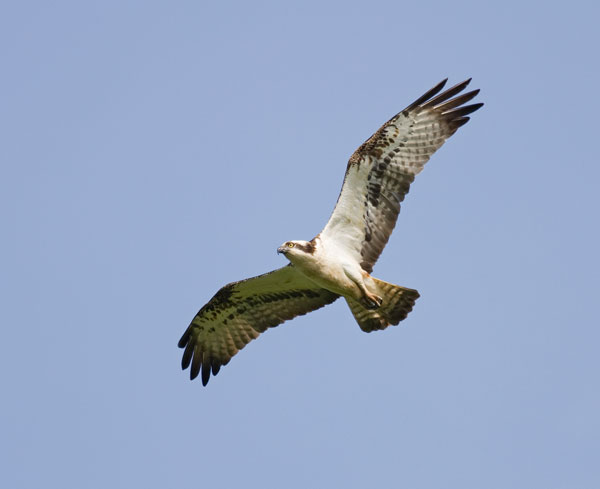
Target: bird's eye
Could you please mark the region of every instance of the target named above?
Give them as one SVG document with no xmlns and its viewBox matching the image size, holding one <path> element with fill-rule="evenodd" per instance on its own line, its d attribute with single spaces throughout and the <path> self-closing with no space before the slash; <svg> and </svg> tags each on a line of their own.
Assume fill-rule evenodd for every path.
<svg viewBox="0 0 600 489">
<path fill-rule="evenodd" d="M 288 243 L 287 245 L 289 248 L 293 248 L 294 247 L 294 243 L 290 243 L 292 242 Z"/>
</svg>

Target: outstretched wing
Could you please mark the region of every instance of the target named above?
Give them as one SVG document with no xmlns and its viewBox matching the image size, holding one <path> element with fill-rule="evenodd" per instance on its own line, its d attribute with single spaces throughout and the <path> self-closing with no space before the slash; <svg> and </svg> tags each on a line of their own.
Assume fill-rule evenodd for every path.
<svg viewBox="0 0 600 489">
<path fill-rule="evenodd" d="M 352 155 L 348 164 L 341 192 L 331 217 L 320 235 L 320 239 L 336 241 L 336 246 L 343 247 L 360 262 L 363 269 L 369 273 L 383 250 L 395 226 L 400 209 L 400 204 L 409 190 L 410 185 L 432 155 L 460 127 L 470 119 L 466 116 L 479 108 L 484 104 L 463 105 L 478 94 L 479 89 L 454 97 L 468 87 L 469 79 L 439 94 L 447 80 L 441 82 L 387 122 Z"/>
<path fill-rule="evenodd" d="M 182 360 L 182 368 L 186 369 L 191 365 L 190 378 L 194 379 L 199 374 L 202 366 L 202 384 L 207 385 L 211 373 L 216 376 L 221 366 L 226 365 L 235 354 L 267 328 L 277 326 L 285 321 L 320 308 L 334 301 L 340 296 L 316 285 L 295 269 L 292 265 L 284 267 L 262 275 L 237 282 L 231 283 L 221 288 L 209 302 L 201 308 L 180 340 L 178 346 L 185 349 Z"/>
</svg>

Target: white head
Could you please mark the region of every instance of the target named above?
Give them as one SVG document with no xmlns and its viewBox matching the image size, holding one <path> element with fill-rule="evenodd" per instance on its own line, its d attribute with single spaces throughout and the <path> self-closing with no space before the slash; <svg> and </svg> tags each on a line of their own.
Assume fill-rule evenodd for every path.
<svg viewBox="0 0 600 489">
<path fill-rule="evenodd" d="M 285 255 L 292 263 L 298 260 L 302 261 L 302 260 L 312 256 L 315 252 L 316 246 L 315 240 L 311 241 L 297 240 L 292 241 L 287 241 L 280 246 L 277 250 L 277 252 Z"/>
</svg>

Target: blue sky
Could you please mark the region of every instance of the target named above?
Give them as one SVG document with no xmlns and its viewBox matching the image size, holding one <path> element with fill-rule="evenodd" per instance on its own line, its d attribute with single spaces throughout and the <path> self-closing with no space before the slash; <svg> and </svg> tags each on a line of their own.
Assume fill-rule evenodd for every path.
<svg viewBox="0 0 600 489">
<path fill-rule="evenodd" d="M 598 297 L 600 292 L 598 165 L 598 7 L 591 1 L 541 5 L 537 2 L 301 2 L 24 2 L 5 3 L 0 9 L 1 102 L 0 122 L 3 332 L 0 355 L 3 388 L 0 485 L 11 488 L 250 487 L 273 488 L 596 488 L 600 486 L 600 421 Z M 405 323 L 380 333 L 363 334 L 342 301 L 269 331 L 247 347 L 205 388 L 180 371 L 177 341 L 196 311 L 225 283 L 265 272 L 285 264 L 275 249 L 286 239 L 311 239 L 325 223 L 337 198 L 348 156 L 382 123 L 444 77 L 454 83 L 471 76 L 485 106 L 435 155 L 411 188 L 394 234 L 373 274 L 385 280 L 418 289 L 422 297 Z"/>
</svg>

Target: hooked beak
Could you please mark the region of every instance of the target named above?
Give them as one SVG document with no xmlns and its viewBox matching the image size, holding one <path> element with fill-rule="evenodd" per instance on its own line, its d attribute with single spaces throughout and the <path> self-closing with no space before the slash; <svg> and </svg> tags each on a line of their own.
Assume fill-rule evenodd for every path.
<svg viewBox="0 0 600 489">
<path fill-rule="evenodd" d="M 283 254 L 285 255 L 287 251 L 287 250 L 284 246 L 280 246 L 277 250 L 277 254 Z"/>
</svg>

